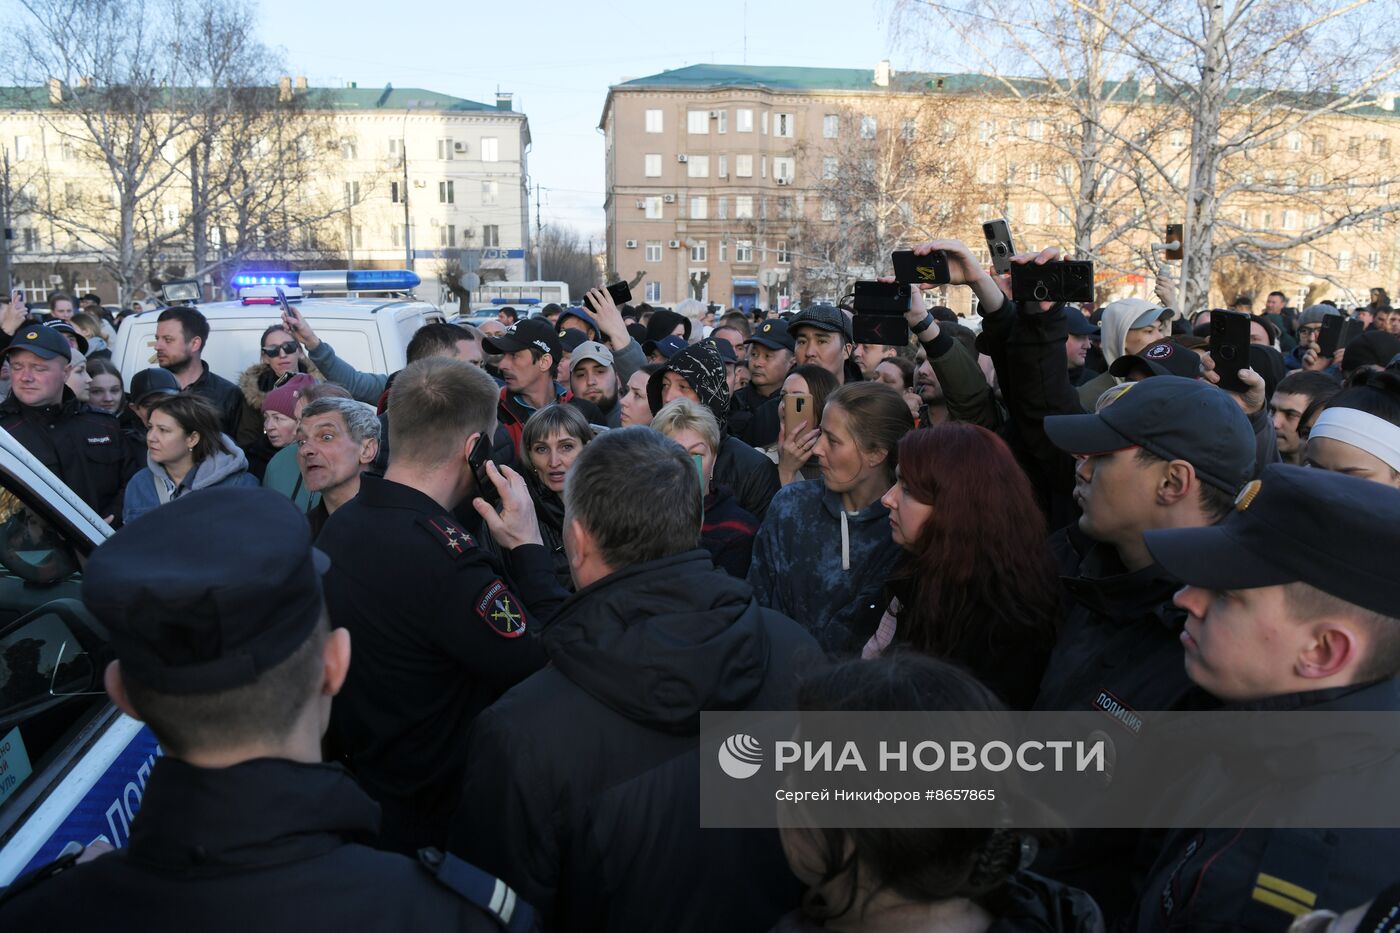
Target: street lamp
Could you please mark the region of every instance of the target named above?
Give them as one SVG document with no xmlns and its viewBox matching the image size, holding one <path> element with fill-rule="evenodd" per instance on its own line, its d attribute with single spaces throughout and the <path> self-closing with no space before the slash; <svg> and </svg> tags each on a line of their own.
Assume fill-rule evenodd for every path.
<svg viewBox="0 0 1400 933">
<path fill-rule="evenodd" d="M 401 127 L 400 148 L 402 171 L 402 195 L 404 219 L 404 240 L 406 269 L 414 270 L 413 252 L 411 242 L 411 233 L 409 203 L 409 188 L 406 147 L 406 122 L 412 108 L 408 107 L 405 111 Z"/>
</svg>

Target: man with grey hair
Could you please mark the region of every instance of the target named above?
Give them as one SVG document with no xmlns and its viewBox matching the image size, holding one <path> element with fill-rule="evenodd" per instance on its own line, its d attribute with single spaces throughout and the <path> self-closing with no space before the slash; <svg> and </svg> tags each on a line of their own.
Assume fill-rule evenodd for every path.
<svg viewBox="0 0 1400 933">
<path fill-rule="evenodd" d="M 548 929 L 767 929 L 795 903 L 794 882 L 772 831 L 699 830 L 698 766 L 700 710 L 792 709 L 798 672 L 822 660 L 816 641 L 794 621 L 758 605 L 747 583 L 717 571 L 701 545 L 702 489 L 696 465 L 679 445 L 648 427 L 609 430 L 588 444 L 575 461 L 565 487 L 564 543 L 577 594 L 562 606 L 540 638 L 551 664 L 513 688 L 478 717 L 471 738 L 462 801 L 450 828 L 448 845 L 456 854 L 471 853 L 541 912 Z M 567 729 L 559 729 L 561 711 L 567 711 Z"/>
<path fill-rule="evenodd" d="M 330 515 L 359 492 L 361 474 L 376 458 L 380 441 L 380 422 L 372 407 L 349 398 L 325 397 L 305 405 L 297 428 L 298 462 L 304 486 L 311 492 L 321 493 L 320 502 L 307 513 L 314 537 L 318 535 Z"/>
</svg>

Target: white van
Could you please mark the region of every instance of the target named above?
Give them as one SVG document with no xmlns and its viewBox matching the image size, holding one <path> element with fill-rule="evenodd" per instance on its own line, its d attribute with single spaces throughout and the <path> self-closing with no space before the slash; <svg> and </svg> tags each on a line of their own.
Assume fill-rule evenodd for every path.
<svg viewBox="0 0 1400 933">
<path fill-rule="evenodd" d="M 351 297 L 329 294 L 330 288 L 302 289 L 288 284 L 283 291 L 320 338 L 334 347 L 337 356 L 362 373 L 393 373 L 406 365 L 406 346 L 413 335 L 424 323 L 444 321 L 444 315 L 437 307 L 409 296 Z M 275 298 L 269 299 L 270 286 L 247 288 L 238 300 L 195 304 L 209 322 L 211 333 L 201 356 L 213 372 L 236 384 L 245 369 L 260 361 L 260 338 L 267 327 L 281 321 L 281 308 Z M 134 373 L 155 365 L 155 332 L 160 310 L 135 313 L 122 321 L 114 344 L 112 360 L 128 383 Z M 418 276 L 405 272 L 413 283 Z M 300 273 L 305 280 L 314 273 Z"/>
</svg>

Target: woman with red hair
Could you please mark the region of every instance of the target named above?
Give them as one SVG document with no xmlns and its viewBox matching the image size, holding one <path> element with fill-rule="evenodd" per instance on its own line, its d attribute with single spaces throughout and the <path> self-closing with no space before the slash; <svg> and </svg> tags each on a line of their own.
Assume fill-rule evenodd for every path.
<svg viewBox="0 0 1400 933">
<path fill-rule="evenodd" d="M 961 664 L 986 684 L 1012 709 L 1029 709 L 1037 693 L 1062 612 L 1056 569 L 1047 543 L 1045 523 L 1027 478 L 1002 440 L 983 427 L 953 422 L 909 432 L 899 443 L 897 480 L 881 500 L 889 510 L 893 539 L 905 552 L 886 586 L 888 610 L 862 654 L 876 657 L 899 645 Z"/>
</svg>

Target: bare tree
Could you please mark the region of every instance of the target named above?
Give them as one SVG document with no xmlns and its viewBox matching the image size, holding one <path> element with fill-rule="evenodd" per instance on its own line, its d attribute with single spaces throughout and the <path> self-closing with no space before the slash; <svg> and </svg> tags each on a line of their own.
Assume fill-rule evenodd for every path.
<svg viewBox="0 0 1400 933">
<path fill-rule="evenodd" d="M 574 229 L 552 224 L 543 227 L 534 245 L 539 250 L 543 277 L 549 281 L 563 281 L 568 284 L 571 296 L 580 296 L 598 285 L 598 271 L 593 255 Z"/>
</svg>

